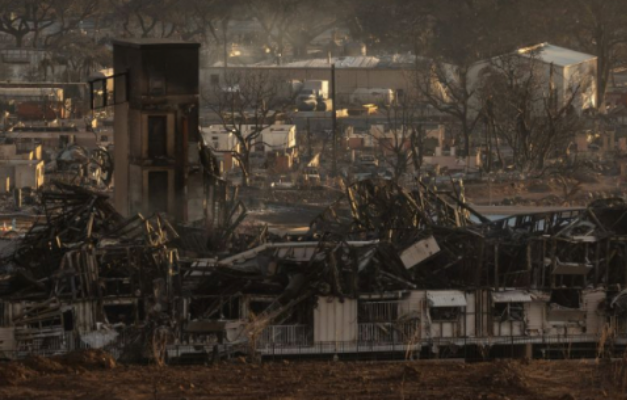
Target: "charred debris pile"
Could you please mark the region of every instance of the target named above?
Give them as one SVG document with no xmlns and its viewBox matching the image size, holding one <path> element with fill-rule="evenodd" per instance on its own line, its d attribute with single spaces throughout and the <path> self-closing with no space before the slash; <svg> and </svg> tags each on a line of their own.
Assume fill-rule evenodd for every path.
<svg viewBox="0 0 627 400">
<path fill-rule="evenodd" d="M 40 197 L 43 216 L 23 237 L 13 239 L 15 250 L 3 255 L 0 287 L 4 329 L 12 329 L 15 338 L 14 355 L 68 351 L 80 346 L 116 349 L 119 354 L 148 355 L 162 362 L 169 344 L 192 342 L 200 337 L 209 342 L 254 342 L 268 325 L 300 324 L 320 296 L 344 300 L 408 290 L 462 290 L 512 288 L 543 290 L 566 288 L 604 287 L 614 295 L 605 307 L 627 310 L 621 291 L 627 282 L 627 205 L 622 199 L 599 200 L 585 208 L 511 217 L 491 222 L 464 202 L 462 191 L 440 192 L 423 184 L 411 192 L 389 181 L 366 180 L 348 187 L 344 195 L 311 222 L 309 234 L 298 238 L 270 238 L 266 232 L 246 238 L 232 234 L 244 217 L 237 213 L 223 229 L 237 245 L 228 247 L 228 254 L 216 253 L 206 256 L 213 243 L 204 242 L 202 229 L 176 228 L 162 216 L 122 218 L 112 207 L 104 195 L 80 187 L 57 183 Z M 238 329 L 229 329 L 236 320 Z"/>
</svg>

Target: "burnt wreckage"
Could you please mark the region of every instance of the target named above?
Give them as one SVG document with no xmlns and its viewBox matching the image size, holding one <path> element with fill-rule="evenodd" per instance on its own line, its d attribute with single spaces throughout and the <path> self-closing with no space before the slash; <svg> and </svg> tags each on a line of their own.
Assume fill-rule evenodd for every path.
<svg viewBox="0 0 627 400">
<path fill-rule="evenodd" d="M 31 353 L 52 354 L 84 347 L 102 347 L 122 357 L 151 357 L 159 361 L 189 353 L 215 355 L 241 348 L 256 355 L 373 352 L 439 351 L 452 346 L 496 347 L 501 344 L 520 345 L 527 349 L 548 343 L 596 344 L 601 336 L 619 344 L 627 338 L 627 230 L 627 205 L 621 198 L 594 202 L 586 208 L 515 216 L 493 222 L 472 209 L 463 199 L 463 190 L 439 191 L 421 183 L 411 192 L 390 181 L 367 181 L 348 186 L 346 193 L 313 221 L 308 235 L 293 241 L 273 239 L 266 232 L 250 238 L 234 233 L 246 212 L 240 203 L 226 201 L 225 187 L 210 203 L 220 234 L 204 235 L 211 241 L 228 237 L 232 244 L 204 245 L 197 228 L 174 227 L 162 216 L 123 218 L 110 206 L 105 196 L 83 188 L 59 183 L 41 195 L 42 217 L 23 238 L 13 238 L 5 248 L 2 264 L 0 349 L 5 357 L 20 357 Z"/>
</svg>

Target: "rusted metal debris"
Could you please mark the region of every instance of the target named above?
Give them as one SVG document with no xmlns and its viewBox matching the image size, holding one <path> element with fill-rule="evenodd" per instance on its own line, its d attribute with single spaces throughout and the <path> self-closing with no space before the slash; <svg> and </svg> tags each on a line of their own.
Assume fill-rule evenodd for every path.
<svg viewBox="0 0 627 400">
<path fill-rule="evenodd" d="M 624 288 L 627 284 L 627 206 L 622 199 L 600 200 L 583 209 L 515 216 L 493 222 L 473 210 L 463 199 L 463 188 L 443 193 L 421 183 L 411 192 L 390 181 L 370 181 L 350 185 L 343 196 L 312 222 L 310 232 L 300 241 L 269 241 L 267 233 L 235 245 L 235 229 L 246 213 L 234 200 L 227 208 L 224 195 L 209 209 L 213 228 L 218 224 L 227 243 L 220 243 L 211 257 L 198 258 L 198 254 L 212 254 L 211 243 L 201 250 L 201 241 L 189 239 L 203 228 L 185 228 L 181 236 L 162 216 L 124 218 L 112 209 L 104 195 L 78 187 L 57 183 L 54 190 L 43 193 L 41 203 L 46 218 L 33 226 L 11 257 L 4 260 L 5 280 L 12 282 L 1 295 L 5 306 L 5 321 L 15 329 L 16 340 L 25 348 L 43 338 L 61 338 L 68 332 L 87 338 L 94 332 L 116 332 L 99 346 L 138 356 L 149 354 L 160 363 L 167 358 L 169 346 L 175 343 L 200 343 L 216 355 L 223 346 L 243 343 L 253 350 L 269 326 L 309 326 L 321 299 L 338 299 L 343 302 L 393 298 L 420 290 L 439 290 L 445 293 L 516 290 L 547 293 L 539 296 L 563 305 L 570 301 L 565 289 L 606 288 L 608 302 L 603 303 L 608 315 L 626 315 Z M 393 322 L 404 330 L 416 323 L 410 313 Z M 493 297 L 492 306 L 503 301 L 530 297 L 524 294 Z M 522 311 L 507 308 L 501 315 L 515 316 Z M 448 311 L 440 317 L 449 319 L 456 312 Z M 432 292 L 432 303 L 439 298 Z"/>
<path fill-rule="evenodd" d="M 239 334 L 252 340 L 264 326 L 290 324 L 294 325 L 312 323 L 303 320 L 308 310 L 317 305 L 317 298 L 359 299 L 368 295 L 383 298 L 390 293 L 423 289 L 475 291 L 527 290 L 549 291 L 567 288 L 577 290 L 602 286 L 608 289 L 608 296 L 627 284 L 626 262 L 627 205 L 618 198 L 594 203 L 585 209 L 516 216 L 493 222 L 475 211 L 463 201 L 462 192 L 441 193 L 421 183 L 413 193 L 389 181 L 363 181 L 347 188 L 347 193 L 312 222 L 310 242 L 274 243 L 221 260 L 197 260 L 181 265 L 185 275 L 199 283 L 191 289 L 193 304 L 192 319 L 237 319 L 249 321 Z M 238 304 L 256 302 L 259 295 L 270 298 L 265 307 L 252 311 Z"/>
<path fill-rule="evenodd" d="M 5 303 L 28 301 L 28 306 L 22 307 L 19 313 L 11 315 L 11 321 L 16 327 L 16 337 L 25 342 L 46 338 L 62 339 L 64 332 L 78 330 L 88 331 L 97 324 L 113 325 L 117 322 L 133 327 L 138 320 L 138 315 L 125 317 L 127 321 L 119 321 L 119 316 L 106 311 L 118 305 L 130 305 L 143 304 L 142 319 L 145 327 L 158 320 L 171 320 L 174 313 L 172 300 L 175 287 L 180 286 L 178 279 L 178 251 L 171 245 L 179 236 L 169 223 L 158 215 L 146 218 L 140 215 L 126 220 L 114 210 L 104 195 L 79 187 L 56 182 L 53 189 L 42 193 L 41 202 L 44 218 L 34 224 L 28 233 L 22 238 L 15 253 L 3 261 L 5 277 L 10 283 L 1 297 Z M 83 316 L 64 314 L 68 309 L 67 304 L 81 304 L 81 310 L 87 314 Z M 47 326 L 43 337 L 40 326 Z M 81 316 L 84 321 L 73 321 Z"/>
</svg>

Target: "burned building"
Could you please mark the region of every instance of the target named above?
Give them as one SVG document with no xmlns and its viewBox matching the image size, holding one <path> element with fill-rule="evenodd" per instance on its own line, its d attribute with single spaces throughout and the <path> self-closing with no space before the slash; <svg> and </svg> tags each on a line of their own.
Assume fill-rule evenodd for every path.
<svg viewBox="0 0 627 400">
<path fill-rule="evenodd" d="M 124 215 L 132 215 L 139 212 L 147 215 L 155 211 L 167 212 L 182 221 L 193 220 L 202 217 L 202 182 L 192 184 L 190 174 L 198 162 L 198 115 L 199 95 L 198 64 L 199 44 L 162 39 L 133 39 L 114 42 L 114 66 L 118 99 L 121 91 L 126 91 L 126 101 L 119 101 L 115 106 L 115 207 Z"/>
<path fill-rule="evenodd" d="M 125 218 L 110 207 L 103 195 L 78 187 L 57 183 L 54 190 L 44 192 L 45 220 L 34 225 L 3 260 L 1 334 L 6 337 L 4 353 L 19 357 L 30 353 L 51 354 L 83 347 L 103 347 L 117 354 L 141 353 L 161 361 L 182 356 L 196 356 L 202 359 L 242 351 L 263 356 L 370 353 L 423 356 L 459 356 L 461 351 L 488 355 L 492 349 L 509 348 L 508 354 L 542 357 L 555 348 L 575 347 L 596 355 L 601 337 L 604 349 L 621 349 L 627 342 L 627 298 L 625 201 L 617 199 L 598 200 L 586 208 L 522 215 L 491 221 L 465 203 L 461 192 L 440 192 L 421 183 L 411 192 L 390 181 L 366 181 L 347 187 L 345 195 L 312 221 L 309 234 L 297 241 L 279 240 L 265 234 L 247 238 L 224 233 L 233 244 L 213 252 L 212 257 L 199 257 L 189 250 L 190 237 L 159 216 Z"/>
<path fill-rule="evenodd" d="M 0 254 L 0 350 L 7 358 L 61 353 L 87 347 L 103 348 L 127 359 L 150 358 L 161 364 L 170 358 L 196 356 L 204 360 L 243 351 L 254 356 L 370 353 L 425 356 L 459 356 L 460 348 L 487 355 L 491 349 L 508 346 L 513 354 L 542 357 L 554 346 L 579 346 L 588 352 L 611 351 L 627 344 L 627 204 L 620 198 L 592 202 L 588 207 L 514 216 L 492 221 L 466 204 L 463 185 L 455 181 L 447 191 L 416 181 L 411 190 L 386 179 L 364 180 L 346 187 L 343 195 L 311 221 L 309 233 L 297 239 L 273 237 L 266 228 L 246 232 L 237 228 L 246 216 L 246 208 L 220 176 L 219 161 L 208 146 L 198 146 L 198 44 L 148 39 L 115 42 L 115 209 L 102 192 L 53 181 L 38 200 L 42 215 L 25 234 L 13 238 Z M 201 227 L 185 223 L 205 219 Z"/>
</svg>

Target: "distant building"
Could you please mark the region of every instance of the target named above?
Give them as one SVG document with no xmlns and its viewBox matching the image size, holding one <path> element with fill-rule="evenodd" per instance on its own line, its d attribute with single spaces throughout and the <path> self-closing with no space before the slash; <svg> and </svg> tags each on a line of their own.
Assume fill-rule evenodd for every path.
<svg viewBox="0 0 627 400">
<path fill-rule="evenodd" d="M 206 69 L 201 69 L 201 82 L 210 85 L 219 85 L 225 82 L 225 74 L 240 73 L 268 73 L 269 77 L 281 79 L 286 81 L 295 80 L 303 81 L 308 80 L 331 80 L 331 65 L 336 64 L 336 89 L 338 96 L 338 100 L 347 102 L 356 89 L 392 89 L 397 97 L 402 97 L 406 90 L 408 82 L 408 74 L 415 66 L 416 56 L 412 55 L 398 54 L 378 57 L 372 56 L 357 56 L 310 59 L 280 64 L 266 62 L 244 66 L 229 66 L 225 69 L 223 63 L 218 63 Z"/>
<path fill-rule="evenodd" d="M 597 57 L 592 55 L 557 46 L 549 43 L 542 43 L 537 45 L 519 49 L 512 53 L 479 62 L 473 65 L 469 73 L 469 84 L 472 90 L 480 86 L 482 75 L 489 67 L 503 65 L 506 59 L 519 61 L 517 65 L 525 68 L 530 61 L 536 64 L 532 65 L 539 74 L 543 86 L 539 89 L 543 91 L 541 98 L 548 98 L 552 85 L 557 95 L 557 106 L 561 107 L 571 96 L 575 89 L 579 90 L 572 104 L 576 112 L 580 112 L 597 106 L 596 80 L 597 62 Z"/>
<path fill-rule="evenodd" d="M 6 193 L 11 191 L 16 188 L 28 188 L 37 189 L 44 184 L 44 162 L 41 158 L 42 154 L 40 145 L 32 151 L 19 152 L 15 144 L 0 144 L 0 193 Z"/>
<path fill-rule="evenodd" d="M 277 152 L 280 156 L 286 156 L 289 158 L 288 163 L 290 166 L 298 155 L 297 148 L 296 126 L 287 124 L 277 124 L 266 127 L 254 141 L 251 151 L 251 158 L 260 158 L 265 161 L 269 155 L 276 156 Z M 211 148 L 222 163 L 222 170 L 226 172 L 238 167 L 239 164 L 232 154 L 240 151 L 240 143 L 233 133 L 222 125 L 213 125 L 201 129 L 201 134 L 205 144 Z M 253 133 L 254 125 L 241 125 L 242 132 L 245 138 Z"/>
<path fill-rule="evenodd" d="M 89 101 L 89 85 L 85 82 L 74 83 L 60 82 L 1 81 L 0 82 L 0 105 L 5 110 L 10 112 L 11 116 L 21 120 L 46 120 L 80 118 L 90 110 Z"/>
<path fill-rule="evenodd" d="M 61 80 L 65 71 L 65 67 L 60 65 L 53 68 L 50 66 L 46 66 L 46 60 L 51 59 L 51 52 L 47 50 L 28 47 L 10 48 L 0 49 L 0 79 L 12 81 L 27 81 L 33 77 L 37 77 L 43 80 Z"/>
<path fill-rule="evenodd" d="M 383 124 L 370 125 L 370 129 L 366 131 L 362 131 L 351 128 L 346 130 L 345 141 L 345 146 L 350 150 L 374 149 L 379 150 L 385 154 L 391 153 L 393 148 L 403 148 L 407 150 L 411 149 L 411 140 L 412 130 L 408 127 L 403 133 L 403 128 L 392 129 L 388 126 Z M 424 130 L 423 141 L 428 139 L 434 142 L 433 146 L 428 146 L 433 153 L 436 147 L 443 147 L 445 139 L 445 130 L 444 125 L 436 124 L 424 124 L 419 128 Z"/>
<path fill-rule="evenodd" d="M 41 148 L 44 154 L 52 154 L 65 147 L 71 144 L 77 145 L 89 150 L 98 147 L 111 147 L 114 143 L 114 135 L 112 129 L 98 129 L 94 131 L 79 130 L 74 127 L 58 127 L 59 129 L 52 127 L 38 129 L 35 127 L 25 127 L 17 129 L 13 129 L 0 135 L 2 138 L 6 139 L 15 144 L 19 152 L 32 151 L 39 147 Z"/>
</svg>

